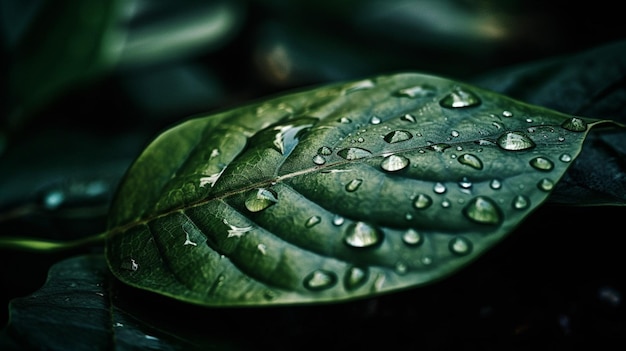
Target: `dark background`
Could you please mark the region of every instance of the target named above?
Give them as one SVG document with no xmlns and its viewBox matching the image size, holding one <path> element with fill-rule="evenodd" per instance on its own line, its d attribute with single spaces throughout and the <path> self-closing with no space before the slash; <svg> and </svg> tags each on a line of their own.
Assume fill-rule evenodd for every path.
<svg viewBox="0 0 626 351">
<path fill-rule="evenodd" d="M 107 206 L 119 178 L 145 145 L 163 129 L 191 115 L 217 111 L 283 91 L 323 83 L 400 71 L 420 71 L 468 81 L 487 73 L 556 56 L 566 56 L 626 39 L 618 6 L 604 0 L 591 3 L 481 0 L 363 1 L 128 1 L 136 6 L 123 12 L 107 11 L 116 1 L 93 1 L 94 10 L 76 10 L 71 1 L 2 1 L 0 7 L 2 39 L 2 89 L 0 125 L 0 236 L 25 235 L 66 241 L 105 231 Z M 459 345 L 451 338 L 510 338 L 523 345 L 535 336 L 549 336 L 556 346 L 574 343 L 570 336 L 624 338 L 626 331 L 623 296 L 626 292 L 621 259 L 626 251 L 620 244 L 623 208 L 607 207 L 588 208 L 547 206 L 534 213 L 511 237 L 470 267 L 449 279 L 431 286 L 346 305 L 304 309 L 298 318 L 291 312 L 274 316 L 278 328 L 294 328 L 284 332 L 288 341 L 295 341 L 307 334 L 303 330 L 316 327 L 341 328 L 341 323 L 363 322 L 364 339 L 392 324 L 398 334 L 415 335 L 415 345 L 438 349 Z M 40 254 L 0 251 L 0 302 L 33 293 L 44 283 L 48 267 L 61 259 L 90 249 L 59 254 Z M 99 28 L 110 28 L 137 45 L 115 49 L 102 44 Z M 0 315 L 5 323 L 9 312 L 6 306 Z M 115 25 L 96 26 L 101 18 Z M 53 202 L 59 192 L 65 196 L 61 203 Z M 358 344 L 358 337 L 343 339 Z M 326 333 L 329 343 L 336 332 Z"/>
</svg>

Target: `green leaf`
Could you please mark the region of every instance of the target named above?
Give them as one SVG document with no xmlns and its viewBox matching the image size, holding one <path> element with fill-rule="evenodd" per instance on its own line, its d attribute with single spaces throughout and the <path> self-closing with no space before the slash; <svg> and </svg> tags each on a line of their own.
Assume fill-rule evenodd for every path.
<svg viewBox="0 0 626 351">
<path fill-rule="evenodd" d="M 522 102 L 463 83 L 416 73 L 405 73 L 319 87 L 188 120 L 159 135 L 136 160 L 121 183 L 110 213 L 106 255 L 112 273 L 124 283 L 192 303 L 213 306 L 231 306 L 330 302 L 371 296 L 430 283 L 458 271 L 505 237 L 546 199 L 580 151 L 590 126 L 607 121 L 571 116 Z"/>
</svg>

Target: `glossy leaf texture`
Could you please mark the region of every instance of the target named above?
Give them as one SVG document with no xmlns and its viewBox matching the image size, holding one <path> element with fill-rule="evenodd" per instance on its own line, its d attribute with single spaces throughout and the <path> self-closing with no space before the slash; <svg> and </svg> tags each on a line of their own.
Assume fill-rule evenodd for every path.
<svg viewBox="0 0 626 351">
<path fill-rule="evenodd" d="M 403 73 L 313 88 L 186 121 L 160 134 L 137 159 L 125 175 L 111 208 L 106 253 L 110 270 L 124 283 L 192 303 L 211 306 L 233 306 L 330 302 L 366 297 L 430 283 L 458 271 L 501 240 L 545 200 L 580 151 L 591 125 L 607 121 L 572 116 L 517 101 L 496 93 L 448 79 L 415 73 Z"/>
</svg>

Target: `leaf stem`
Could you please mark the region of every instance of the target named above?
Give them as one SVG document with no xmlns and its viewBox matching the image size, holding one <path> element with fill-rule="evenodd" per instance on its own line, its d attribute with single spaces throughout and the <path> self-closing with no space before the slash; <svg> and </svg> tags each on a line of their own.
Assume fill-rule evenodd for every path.
<svg viewBox="0 0 626 351">
<path fill-rule="evenodd" d="M 88 246 L 92 244 L 98 244 L 103 243 L 107 235 L 107 231 L 102 233 L 74 240 L 66 241 L 58 241 L 24 237 L 0 237 L 0 250 L 12 250 L 45 253 L 54 253 L 61 252 Z"/>
</svg>

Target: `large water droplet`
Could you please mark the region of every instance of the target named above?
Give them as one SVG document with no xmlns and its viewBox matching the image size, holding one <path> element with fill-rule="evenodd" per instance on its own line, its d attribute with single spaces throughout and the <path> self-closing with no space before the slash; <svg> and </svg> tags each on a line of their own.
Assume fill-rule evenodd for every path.
<svg viewBox="0 0 626 351">
<path fill-rule="evenodd" d="M 384 136 L 384 140 L 388 143 L 395 143 L 405 141 L 411 139 L 412 137 L 411 133 L 407 131 L 403 130 L 398 130 L 390 132 Z"/>
<path fill-rule="evenodd" d="M 363 285 L 368 279 L 369 275 L 369 270 L 364 267 L 351 266 L 346 272 L 344 279 L 344 285 L 347 290 L 351 291 L 356 289 Z"/>
<path fill-rule="evenodd" d="M 414 98 L 420 98 L 425 97 L 432 96 L 436 93 L 436 88 L 430 85 L 426 84 L 417 85 L 399 90 L 396 94 L 396 96 Z"/>
<path fill-rule="evenodd" d="M 381 243 L 383 239 L 383 233 L 379 229 L 368 224 L 367 223 L 358 221 L 350 224 L 346 231 L 346 235 L 344 239 L 345 243 L 352 247 L 359 248 L 363 248 L 372 247 L 377 245 Z"/>
<path fill-rule="evenodd" d="M 463 210 L 463 212 L 469 219 L 478 223 L 489 224 L 498 224 L 501 220 L 502 215 L 499 208 L 495 202 L 489 198 L 482 196 L 474 197 Z"/>
<path fill-rule="evenodd" d="M 552 170 L 554 166 L 553 162 L 546 158 L 542 157 L 539 156 L 534 158 L 529 161 L 529 164 L 534 168 L 538 170 L 544 171 L 548 171 Z"/>
<path fill-rule="evenodd" d="M 263 188 L 259 188 L 251 193 L 245 200 L 245 206 L 249 211 L 254 212 L 258 212 L 264 210 L 278 202 L 278 198 L 276 193 L 272 190 Z"/>
<path fill-rule="evenodd" d="M 561 127 L 567 130 L 575 132 L 583 132 L 587 130 L 587 124 L 583 119 L 575 117 L 573 117 L 561 123 Z"/>
<path fill-rule="evenodd" d="M 354 192 L 355 191 L 359 188 L 363 181 L 362 179 L 352 179 L 345 187 L 346 191 L 350 192 Z"/>
<path fill-rule="evenodd" d="M 409 159 L 401 155 L 394 155 L 396 154 L 385 157 L 381 163 L 381 168 L 386 171 L 390 172 L 394 172 L 399 171 L 407 167 L 410 163 Z"/>
<path fill-rule="evenodd" d="M 535 147 L 535 143 L 526 135 L 523 133 L 515 131 L 509 131 L 500 136 L 497 140 L 497 145 L 503 148 L 501 149 L 514 151 L 525 150 Z"/>
<path fill-rule="evenodd" d="M 516 196 L 515 196 L 512 202 L 512 207 L 515 209 L 520 210 L 528 208 L 530 205 L 530 199 L 527 197 L 523 195 L 518 195 Z"/>
<path fill-rule="evenodd" d="M 449 241 L 449 250 L 454 254 L 461 256 L 469 254 L 472 250 L 472 244 L 470 240 L 464 237 L 455 237 Z"/>
<path fill-rule="evenodd" d="M 432 200 L 428 195 L 424 194 L 418 194 L 415 198 L 413 202 L 413 207 L 417 209 L 423 209 L 427 208 L 432 205 Z"/>
<path fill-rule="evenodd" d="M 444 97 L 440 102 L 440 106 L 447 108 L 463 108 L 476 106 L 480 104 L 481 100 L 475 94 L 468 90 L 458 87 L 449 94 Z"/>
<path fill-rule="evenodd" d="M 404 232 L 402 239 L 405 244 L 411 246 L 418 246 L 422 244 L 424 240 L 423 235 L 418 232 L 414 229 L 411 228 Z"/>
<path fill-rule="evenodd" d="M 345 148 L 338 151 L 337 154 L 338 155 L 343 158 L 347 160 L 354 160 L 364 158 L 372 155 L 372 153 L 368 150 L 361 148 L 355 147 L 351 147 L 349 148 Z"/>
<path fill-rule="evenodd" d="M 305 226 L 308 228 L 310 228 L 316 225 L 321 222 L 321 218 L 318 216 L 312 216 L 306 221 Z"/>
<path fill-rule="evenodd" d="M 552 180 L 545 178 L 541 180 L 540 180 L 537 185 L 538 188 L 543 191 L 551 191 L 554 187 L 555 184 L 554 183 Z"/>
<path fill-rule="evenodd" d="M 337 276 L 332 272 L 325 270 L 318 269 L 310 273 L 304 278 L 303 284 L 308 290 L 318 291 L 327 289 L 335 285 L 337 281 Z"/>
<path fill-rule="evenodd" d="M 475 169 L 480 170 L 483 168 L 483 164 L 481 160 L 476 156 L 472 154 L 467 153 L 458 157 L 459 164 L 460 163 L 469 166 Z"/>
</svg>

